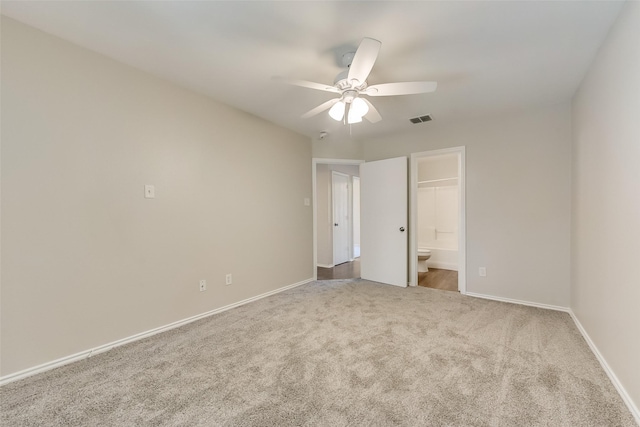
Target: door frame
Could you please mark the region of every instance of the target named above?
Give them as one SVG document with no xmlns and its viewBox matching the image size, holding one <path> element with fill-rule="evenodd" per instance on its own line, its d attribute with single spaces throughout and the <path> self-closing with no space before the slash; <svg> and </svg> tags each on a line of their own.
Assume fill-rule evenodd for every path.
<svg viewBox="0 0 640 427">
<path fill-rule="evenodd" d="M 366 161 L 362 160 L 352 159 L 339 159 L 317 158 L 312 158 L 312 206 L 313 228 L 313 280 L 317 280 L 317 205 L 317 189 L 316 191 L 317 181 L 316 176 L 318 164 L 339 165 L 353 165 L 358 166 Z"/>
<path fill-rule="evenodd" d="M 466 294 L 466 218 L 465 195 L 465 146 L 449 148 L 413 153 L 410 156 L 410 187 L 409 191 L 410 195 L 409 218 L 409 281 L 410 286 L 417 286 L 418 281 L 417 260 L 417 200 L 418 178 L 418 162 L 421 158 L 453 154 L 458 154 L 459 186 L 458 200 L 459 204 L 458 223 L 458 289 L 461 294 Z"/>
<path fill-rule="evenodd" d="M 351 179 L 351 188 L 350 186 L 351 196 L 350 201 L 352 205 L 351 208 L 351 216 L 352 214 L 351 223 L 351 245 L 352 243 L 351 251 L 351 259 L 354 260 L 360 256 L 360 238 L 358 240 L 358 254 L 356 257 L 355 249 L 356 245 L 355 238 L 355 233 L 356 229 L 355 224 L 356 217 L 358 220 L 358 235 L 360 236 L 360 203 L 359 199 L 360 191 L 360 177 L 353 176 Z M 355 205 L 354 205 L 356 198 L 355 188 L 356 186 L 356 179 L 358 183 L 358 215 L 356 215 L 355 210 Z"/>
<path fill-rule="evenodd" d="M 331 170 L 332 208 L 332 217 L 334 225 L 337 221 L 335 208 L 336 204 L 335 180 L 335 176 L 339 176 L 346 179 L 347 184 L 346 203 L 345 207 L 347 212 L 346 236 L 347 244 L 347 261 L 342 261 L 345 262 L 353 261 L 353 253 L 352 246 L 353 248 L 352 223 L 353 219 L 352 204 L 352 196 L 351 179 L 349 175 L 337 171 Z M 333 257 L 332 262 L 334 266 L 337 265 L 336 260 L 336 229 L 335 226 L 332 230 L 332 235 Z"/>
</svg>

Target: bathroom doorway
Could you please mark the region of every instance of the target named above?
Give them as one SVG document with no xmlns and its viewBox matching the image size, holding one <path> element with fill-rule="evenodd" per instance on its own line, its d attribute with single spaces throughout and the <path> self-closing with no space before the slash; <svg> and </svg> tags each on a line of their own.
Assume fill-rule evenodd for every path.
<svg viewBox="0 0 640 427">
<path fill-rule="evenodd" d="M 312 165 L 313 169 L 312 179 L 313 183 L 314 275 L 317 280 L 342 279 L 360 278 L 360 220 L 359 165 L 363 162 L 358 160 L 318 159 L 313 159 Z"/>
<path fill-rule="evenodd" d="M 442 290 L 454 290 L 466 294 L 465 253 L 466 244 L 465 225 L 464 146 L 448 149 L 411 154 L 410 217 L 410 246 L 409 254 L 410 286 L 420 285 Z"/>
</svg>

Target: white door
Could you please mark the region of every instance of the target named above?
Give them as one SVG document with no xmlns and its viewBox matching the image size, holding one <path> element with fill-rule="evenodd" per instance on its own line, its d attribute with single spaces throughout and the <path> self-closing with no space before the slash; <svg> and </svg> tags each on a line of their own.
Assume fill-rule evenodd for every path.
<svg viewBox="0 0 640 427">
<path fill-rule="evenodd" d="M 332 193 L 333 215 L 333 264 L 336 265 L 350 261 L 349 238 L 349 226 L 348 205 L 349 193 L 348 189 L 349 177 L 340 173 L 332 172 Z"/>
<path fill-rule="evenodd" d="M 389 159 L 364 163 L 360 165 L 361 251 L 360 258 L 362 279 L 403 287 L 407 287 L 407 230 L 407 157 Z"/>
</svg>

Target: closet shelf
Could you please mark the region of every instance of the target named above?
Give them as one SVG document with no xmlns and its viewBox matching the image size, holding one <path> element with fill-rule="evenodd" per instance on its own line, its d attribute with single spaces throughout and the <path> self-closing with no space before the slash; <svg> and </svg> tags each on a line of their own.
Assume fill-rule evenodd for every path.
<svg viewBox="0 0 640 427">
<path fill-rule="evenodd" d="M 427 184 L 439 182 L 453 181 L 457 182 L 458 178 L 456 177 L 453 177 L 449 178 L 445 178 L 430 180 L 418 181 L 418 185 L 423 184 Z"/>
</svg>

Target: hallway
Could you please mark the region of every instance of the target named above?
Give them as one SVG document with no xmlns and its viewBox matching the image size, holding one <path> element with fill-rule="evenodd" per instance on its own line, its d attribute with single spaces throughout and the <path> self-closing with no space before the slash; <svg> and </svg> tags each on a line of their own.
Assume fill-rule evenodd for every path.
<svg viewBox="0 0 640 427">
<path fill-rule="evenodd" d="M 343 263 L 333 267 L 334 268 L 329 268 L 317 267 L 317 280 L 345 279 L 360 278 L 360 259 L 356 258 L 354 261 Z"/>
</svg>

